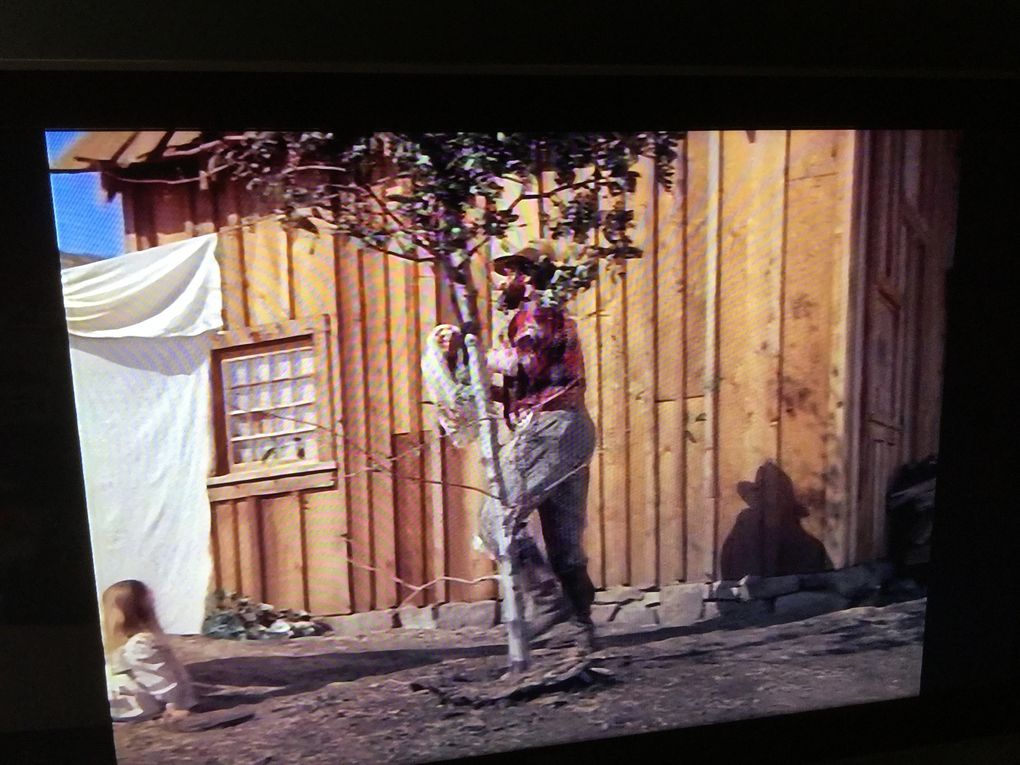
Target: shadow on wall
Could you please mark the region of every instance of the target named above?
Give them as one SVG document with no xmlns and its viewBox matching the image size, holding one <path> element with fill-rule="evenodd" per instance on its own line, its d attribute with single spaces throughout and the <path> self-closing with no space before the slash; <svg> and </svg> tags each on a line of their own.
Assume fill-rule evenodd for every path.
<svg viewBox="0 0 1020 765">
<path fill-rule="evenodd" d="M 739 579 L 746 575 L 773 576 L 816 572 L 831 569 L 832 565 L 822 542 L 807 532 L 801 525 L 801 519 L 807 515 L 807 509 L 797 499 L 792 480 L 780 467 L 771 461 L 763 464 L 758 470 L 754 481 L 742 481 L 737 484 L 737 493 L 749 506 L 741 511 L 731 532 L 724 542 L 721 551 L 720 567 L 722 579 Z"/>
</svg>

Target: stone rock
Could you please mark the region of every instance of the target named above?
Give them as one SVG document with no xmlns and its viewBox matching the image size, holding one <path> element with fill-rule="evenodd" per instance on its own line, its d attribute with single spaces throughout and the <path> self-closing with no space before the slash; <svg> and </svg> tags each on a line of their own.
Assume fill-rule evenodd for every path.
<svg viewBox="0 0 1020 765">
<path fill-rule="evenodd" d="M 708 586 L 708 592 L 705 598 L 707 600 L 731 600 L 733 601 L 741 599 L 741 582 L 724 580 L 711 583 Z"/>
<path fill-rule="evenodd" d="M 832 575 L 836 572 L 830 571 L 825 571 L 799 575 L 800 587 L 801 590 L 811 591 L 824 590 L 830 589 L 832 585 L 831 581 Z"/>
<path fill-rule="evenodd" d="M 614 586 L 601 591 L 597 592 L 595 598 L 595 603 L 599 604 L 618 603 L 626 603 L 641 600 L 644 594 L 639 588 L 623 586 Z"/>
<path fill-rule="evenodd" d="M 889 561 L 876 561 L 866 565 L 875 577 L 883 584 L 887 583 L 894 579 L 895 575 L 895 564 Z"/>
<path fill-rule="evenodd" d="M 332 617 L 325 617 L 319 620 L 328 625 L 336 636 L 352 636 L 369 634 L 390 629 L 396 625 L 396 612 L 392 610 L 382 610 Z"/>
<path fill-rule="evenodd" d="M 676 584 L 663 587 L 660 593 L 659 619 L 661 624 L 673 626 L 689 626 L 702 619 L 705 589 L 702 584 Z"/>
<path fill-rule="evenodd" d="M 660 605 L 661 601 L 661 593 L 656 591 L 657 592 L 646 592 L 641 602 L 646 607 L 652 607 Z"/>
<path fill-rule="evenodd" d="M 618 604 L 594 604 L 591 610 L 591 617 L 594 624 L 605 624 L 611 621 L 620 607 Z"/>
<path fill-rule="evenodd" d="M 756 577 L 744 584 L 749 599 L 770 599 L 796 592 L 800 589 L 800 578 L 796 575 L 768 577 Z"/>
<path fill-rule="evenodd" d="M 775 615 L 805 617 L 817 615 L 846 608 L 849 604 L 849 600 L 834 592 L 814 592 L 804 591 L 778 597 L 774 603 L 774 611 Z"/>
<path fill-rule="evenodd" d="M 865 565 L 856 566 L 832 572 L 830 576 L 830 585 L 837 593 L 846 598 L 853 599 L 865 596 L 880 589 L 882 582 L 878 574 Z"/>
<path fill-rule="evenodd" d="M 618 611 L 612 620 L 612 624 L 626 624 L 636 626 L 651 626 L 659 623 L 657 608 L 648 608 L 639 602 L 630 602 L 620 606 Z"/>
<path fill-rule="evenodd" d="M 414 606 L 404 606 L 398 610 L 398 620 L 400 628 L 409 629 L 425 629 L 427 630 L 436 629 L 437 625 L 436 618 L 436 608 L 433 604 L 419 608 Z"/>
<path fill-rule="evenodd" d="M 455 630 L 470 627 L 486 629 L 496 625 L 498 617 L 497 601 L 487 600 L 471 603 L 455 602 L 442 604 L 437 608 L 436 624 L 439 629 Z"/>
<path fill-rule="evenodd" d="M 910 579 L 894 579 L 887 585 L 887 592 L 889 596 L 897 600 L 912 600 L 921 598 L 925 596 L 925 590 L 914 581 Z"/>
<path fill-rule="evenodd" d="M 773 610 L 772 601 L 764 599 L 756 599 L 744 601 L 713 601 L 714 607 L 713 612 L 717 612 L 719 616 L 736 623 L 746 622 L 750 623 L 772 614 Z"/>
</svg>

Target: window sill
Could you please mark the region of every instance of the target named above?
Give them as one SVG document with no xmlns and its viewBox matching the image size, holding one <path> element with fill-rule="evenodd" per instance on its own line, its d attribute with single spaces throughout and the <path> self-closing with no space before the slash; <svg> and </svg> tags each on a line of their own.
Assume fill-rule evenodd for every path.
<svg viewBox="0 0 1020 765">
<path fill-rule="evenodd" d="M 336 487 L 336 474 L 337 464 L 333 462 L 318 462 L 316 463 L 296 463 L 235 473 L 211 478 L 207 481 L 209 499 L 213 502 L 230 500 L 263 495 L 281 494 L 310 489 Z"/>
</svg>

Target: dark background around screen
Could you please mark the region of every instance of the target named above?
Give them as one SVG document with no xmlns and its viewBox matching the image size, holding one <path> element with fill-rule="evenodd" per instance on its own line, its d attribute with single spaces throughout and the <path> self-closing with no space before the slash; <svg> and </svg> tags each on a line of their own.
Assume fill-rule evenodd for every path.
<svg viewBox="0 0 1020 765">
<path fill-rule="evenodd" d="M 572 36 L 558 38 L 545 17 L 506 18 L 506 28 L 525 29 L 514 37 L 501 24 L 462 46 L 472 20 L 459 14 L 405 10 L 375 21 L 362 10 L 350 15 L 336 46 L 294 43 L 317 25 L 312 11 L 280 11 L 283 28 L 294 29 L 273 60 L 420 63 L 538 63 L 735 64 L 744 69 L 641 77 L 390 75 L 97 72 L 0 71 L 0 283 L 7 287 L 0 311 L 6 373 L 0 385 L 3 501 L 32 507 L 27 529 L 36 546 L 2 583 L 0 610 L 0 714 L 4 759 L 13 762 L 102 762 L 111 750 L 55 240 L 42 130 L 46 128 L 301 127 L 342 122 L 361 128 L 435 125 L 443 128 L 782 127 L 963 127 L 958 244 L 951 278 L 933 582 L 929 600 L 922 698 L 553 749 L 546 756 L 557 761 L 638 758 L 667 746 L 680 757 L 696 751 L 700 762 L 784 761 L 910 762 L 1013 761 L 1017 705 L 1012 693 L 1020 676 L 1020 593 L 1014 553 L 1020 533 L 1014 461 L 1017 451 L 1015 294 L 1020 253 L 1018 134 L 1002 123 L 1016 90 L 1011 18 L 975 26 L 973 15 L 955 20 L 949 7 L 905 3 L 911 10 L 877 24 L 878 11 L 861 6 L 855 35 L 833 36 L 846 19 L 795 3 L 804 13 L 786 26 L 762 5 L 716 19 L 728 34 L 703 34 L 707 10 L 673 23 L 678 35 L 659 41 L 666 26 L 624 15 L 614 23 L 633 27 L 618 44 L 582 44 Z M 253 60 L 272 43 L 248 20 L 223 26 L 203 16 L 147 12 L 146 24 L 106 9 L 101 16 L 37 4 L 21 25 L 0 23 L 0 54 L 7 58 Z M 597 6 L 572 28 L 611 43 L 612 13 Z M 765 80 L 749 68 L 756 64 L 799 68 Z M 749 44 L 755 30 L 774 30 L 765 49 Z M 869 76 L 854 76 L 853 64 L 872 66 Z M 812 25 L 831 30 L 828 42 Z M 400 23 L 422 30 L 413 36 Z"/>
</svg>

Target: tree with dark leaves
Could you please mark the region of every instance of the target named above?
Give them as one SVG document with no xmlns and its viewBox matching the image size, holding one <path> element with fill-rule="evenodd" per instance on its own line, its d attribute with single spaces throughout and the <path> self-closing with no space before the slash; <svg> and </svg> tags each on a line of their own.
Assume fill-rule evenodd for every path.
<svg viewBox="0 0 1020 765">
<path fill-rule="evenodd" d="M 315 233 L 329 231 L 350 237 L 363 247 L 406 260 L 430 263 L 449 285 L 467 353 L 472 395 L 480 426 L 482 457 L 493 496 L 506 497 L 498 460 L 497 429 L 491 411 L 489 376 L 478 340 L 480 322 L 470 264 L 489 241 L 506 242 L 508 233 L 521 223 L 519 206 L 529 200 L 544 200 L 548 210 L 548 237 L 578 244 L 580 254 L 548 266 L 553 272 L 538 297 L 546 305 L 562 305 L 593 283 L 602 259 L 616 276 L 623 260 L 642 255 L 632 241 L 633 212 L 627 207 L 628 194 L 636 190 L 638 158 L 651 158 L 656 182 L 669 190 L 681 134 L 666 132 L 608 133 L 381 133 L 354 139 L 341 133 L 266 131 L 222 135 L 212 141 L 206 174 L 225 174 L 246 184 L 249 191 L 263 195 L 286 226 Z M 499 566 L 512 669 L 523 669 L 529 660 L 520 589 L 509 531 L 503 533 Z M 542 184 L 552 172 L 555 183 Z"/>
</svg>

